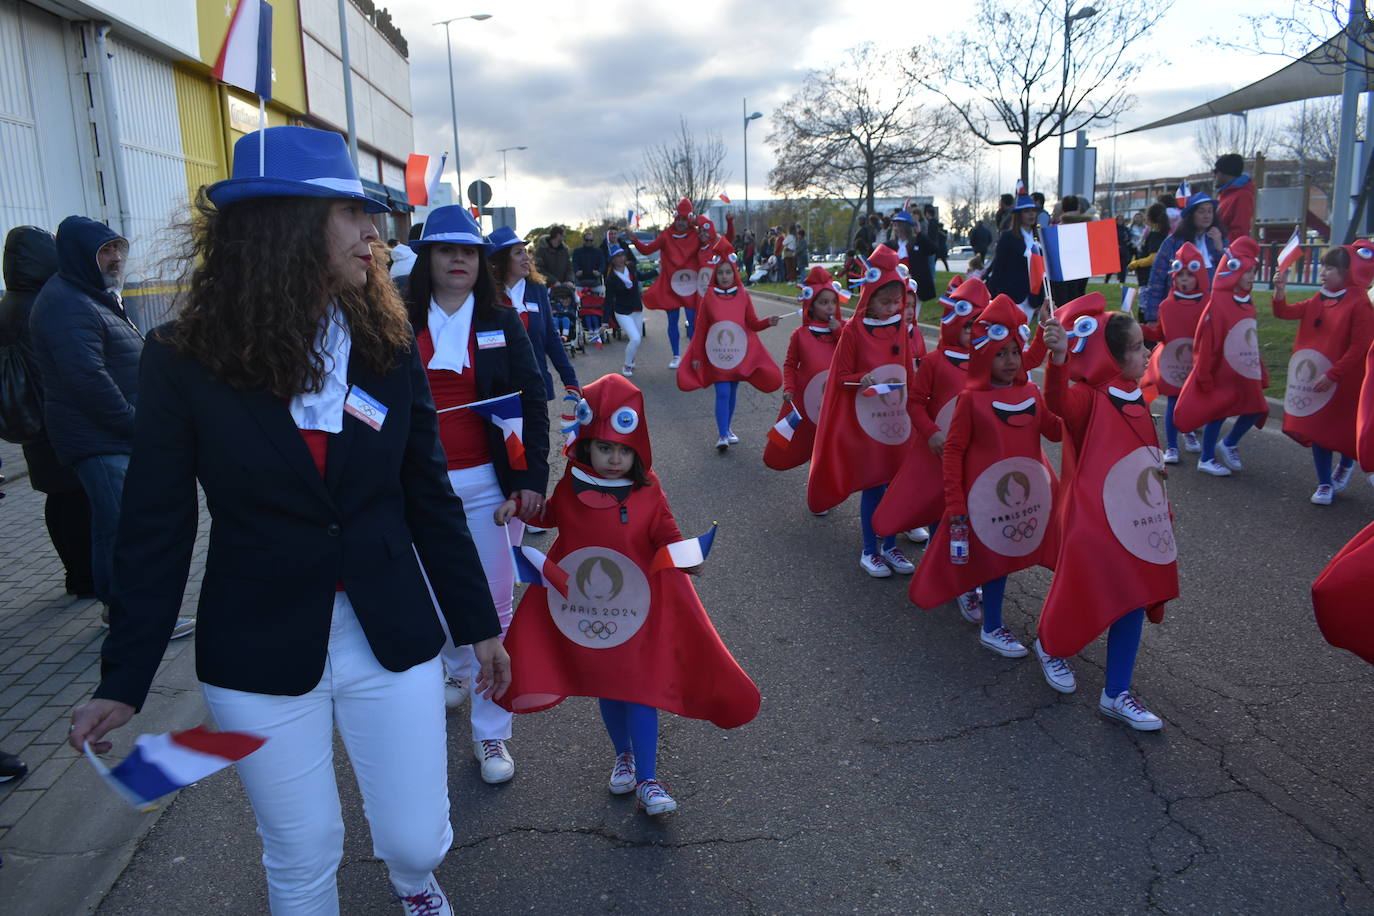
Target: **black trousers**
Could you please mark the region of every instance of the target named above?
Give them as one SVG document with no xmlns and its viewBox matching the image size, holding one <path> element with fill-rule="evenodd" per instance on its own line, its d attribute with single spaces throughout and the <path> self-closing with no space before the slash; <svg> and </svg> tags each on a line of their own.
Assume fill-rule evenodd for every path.
<svg viewBox="0 0 1374 916">
<path fill-rule="evenodd" d="M 52 543 L 66 571 L 66 589 L 69 593 L 87 595 L 94 594 L 91 553 L 91 514 L 90 505 L 84 489 L 79 488 L 71 491 L 48 494 L 45 503 L 45 521 Z"/>
</svg>

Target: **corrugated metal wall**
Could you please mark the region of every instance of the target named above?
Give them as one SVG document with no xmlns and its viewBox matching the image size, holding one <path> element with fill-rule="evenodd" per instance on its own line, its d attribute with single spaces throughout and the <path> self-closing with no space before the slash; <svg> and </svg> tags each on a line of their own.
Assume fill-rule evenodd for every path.
<svg viewBox="0 0 1374 916">
<path fill-rule="evenodd" d="M 189 199 L 193 199 L 198 187 L 229 177 L 226 165 L 225 133 L 222 115 L 223 109 L 218 90 L 207 77 L 177 68 L 174 73 L 174 81 L 184 160 L 186 186 Z"/>
</svg>

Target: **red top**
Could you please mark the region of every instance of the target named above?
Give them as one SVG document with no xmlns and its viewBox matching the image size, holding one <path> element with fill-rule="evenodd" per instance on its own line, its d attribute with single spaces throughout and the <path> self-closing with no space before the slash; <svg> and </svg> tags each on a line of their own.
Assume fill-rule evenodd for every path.
<svg viewBox="0 0 1374 916">
<path fill-rule="evenodd" d="M 299 431 L 309 451 L 316 468 L 320 475 L 324 477 L 326 472 L 329 438 L 330 434 L 323 430 L 309 429 L 300 429 Z M 344 591 L 344 584 L 340 580 L 336 585 L 336 592 Z"/>
<path fill-rule="evenodd" d="M 487 439 L 487 421 L 473 410 L 452 410 L 438 415 L 440 440 L 444 448 L 450 470 L 476 467 L 491 462 Z M 468 370 L 460 374 L 449 370 L 425 369 L 437 410 L 473 402 L 480 399 L 476 387 L 473 343 L 471 337 L 468 342 Z M 417 334 L 417 345 L 422 362 L 427 365 L 434 355 L 434 346 L 428 328 Z"/>
</svg>

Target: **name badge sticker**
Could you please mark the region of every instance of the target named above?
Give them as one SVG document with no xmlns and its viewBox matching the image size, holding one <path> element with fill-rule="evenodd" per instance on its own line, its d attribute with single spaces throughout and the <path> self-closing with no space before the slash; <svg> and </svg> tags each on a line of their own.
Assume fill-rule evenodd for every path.
<svg viewBox="0 0 1374 916">
<path fill-rule="evenodd" d="M 344 411 L 375 430 L 380 430 L 385 420 L 388 408 L 356 386 L 351 386 L 345 401 Z"/>
<path fill-rule="evenodd" d="M 538 302 L 527 302 L 525 305 L 525 310 L 529 312 L 539 313 L 540 309 Z"/>
<path fill-rule="evenodd" d="M 503 330 L 498 329 L 489 331 L 477 331 L 476 335 L 477 349 L 486 349 L 497 348 L 506 346 L 506 340 Z"/>
</svg>

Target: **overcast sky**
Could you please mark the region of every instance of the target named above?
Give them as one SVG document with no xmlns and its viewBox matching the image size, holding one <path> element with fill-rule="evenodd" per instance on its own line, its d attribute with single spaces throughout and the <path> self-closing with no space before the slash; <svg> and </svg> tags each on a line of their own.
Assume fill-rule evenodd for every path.
<svg viewBox="0 0 1374 916">
<path fill-rule="evenodd" d="M 667 139 L 683 115 L 695 129 L 720 131 L 728 149 L 726 194 L 743 198 L 741 99 L 766 116 L 749 129 L 750 197 L 763 198 L 773 157 L 765 142 L 772 110 L 797 90 L 806 71 L 838 63 L 845 49 L 865 39 L 898 50 L 919 43 L 928 35 L 955 35 L 975 6 L 971 1 L 893 3 L 804 0 L 694 0 L 687 2 L 584 3 L 561 0 L 442 2 L 431 0 L 382 0 L 409 41 L 416 151 L 437 155 L 452 146 L 444 28 L 430 23 L 446 17 L 489 12 L 493 19 L 452 24 L 464 184 L 490 174 L 498 206 L 504 201 L 499 147 L 526 145 L 529 150 L 509 152 L 510 200 L 518 209 L 521 232 L 555 220 L 578 224 L 606 210 L 623 213 L 633 200 L 623 176 L 635 172 L 645 146 Z M 1239 40 L 1251 33 L 1243 15 L 1291 13 L 1293 0 L 1179 0 L 1154 31 L 1152 51 L 1124 129 L 1174 113 L 1238 88 L 1285 65 L 1284 57 L 1219 50 L 1209 35 Z M 1201 169 L 1190 126 L 1097 142 L 1100 178 L 1106 158 L 1117 155 L 1122 180 Z M 1010 191 L 1016 167 L 1015 149 L 989 157 L 989 166 Z M 1042 145 L 1031 184 L 1049 187 L 1053 180 L 1053 152 Z M 915 191 L 945 198 L 954 176 L 943 173 Z"/>
</svg>

